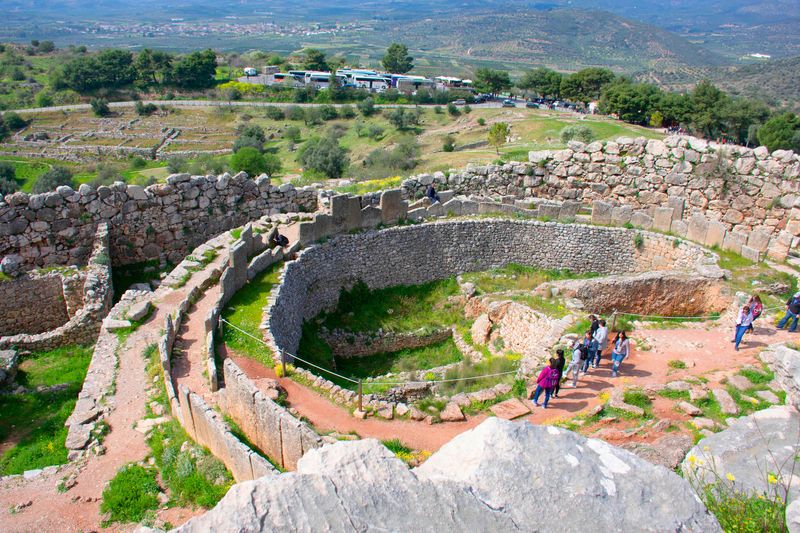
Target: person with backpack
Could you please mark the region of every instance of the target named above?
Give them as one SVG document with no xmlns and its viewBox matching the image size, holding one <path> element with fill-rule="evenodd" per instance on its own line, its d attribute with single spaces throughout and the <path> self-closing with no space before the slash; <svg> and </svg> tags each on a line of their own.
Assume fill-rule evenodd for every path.
<svg viewBox="0 0 800 533">
<path fill-rule="evenodd" d="M 572 371 L 572 388 L 576 387 L 580 372 L 583 366 L 583 362 L 586 357 L 588 357 L 588 351 L 582 339 L 578 339 L 574 344 L 572 350 L 572 358 L 565 374 L 565 378 Z M 589 332 L 587 331 L 586 335 L 588 336 Z"/>
<path fill-rule="evenodd" d="M 545 399 L 542 407 L 546 409 L 548 405 L 551 395 L 557 384 L 560 378 L 558 372 L 556 359 L 550 357 L 549 361 L 549 365 L 542 369 L 537 379 L 537 387 L 531 399 L 533 400 L 535 406 L 539 407 L 540 405 L 538 401 L 543 390 L 545 393 Z"/>
<path fill-rule="evenodd" d="M 627 335 L 623 330 L 616 335 L 613 345 L 611 359 L 612 357 L 612 377 L 617 377 L 618 375 L 620 364 L 629 355 L 630 345 Z"/>
<path fill-rule="evenodd" d="M 425 194 L 428 199 L 430 200 L 431 204 L 440 203 L 442 202 L 433 185 L 433 184 L 428 184 Z"/>
<path fill-rule="evenodd" d="M 784 317 L 779 322 L 777 326 L 778 330 L 783 328 L 791 318 L 792 322 L 789 328 L 788 332 L 795 332 L 798 324 L 798 315 L 800 315 L 800 292 L 799 292 L 790 297 L 786 304 L 787 311 Z"/>
<path fill-rule="evenodd" d="M 745 304 L 740 311 L 736 322 L 734 343 L 735 341 L 735 350 L 739 351 L 739 346 L 745 334 L 751 326 L 753 321 L 753 317 L 751 313 L 751 309 L 749 305 Z"/>
<path fill-rule="evenodd" d="M 563 349 L 558 348 L 556 352 L 556 367 L 558 371 L 558 379 L 552 396 L 557 398 L 560 391 L 561 379 L 564 374 L 565 362 L 565 358 Z"/>
<path fill-rule="evenodd" d="M 753 322 L 760 317 L 763 312 L 763 304 L 758 294 L 752 295 L 747 304 L 750 306 L 750 310 L 753 320 Z M 749 328 L 749 332 L 754 332 L 754 328 L 752 322 Z"/>
</svg>

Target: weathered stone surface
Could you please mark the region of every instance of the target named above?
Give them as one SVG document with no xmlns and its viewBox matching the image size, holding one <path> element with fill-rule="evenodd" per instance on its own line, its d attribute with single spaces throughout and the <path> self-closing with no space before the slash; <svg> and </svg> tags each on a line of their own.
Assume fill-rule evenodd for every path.
<svg viewBox="0 0 800 533">
<path fill-rule="evenodd" d="M 703 413 L 701 409 L 694 405 L 688 402 L 684 401 L 677 402 L 677 407 L 682 411 L 687 414 L 693 417 L 699 416 Z"/>
<path fill-rule="evenodd" d="M 511 420 L 530 413 L 530 409 L 518 398 L 512 398 L 494 405 L 490 409 L 497 417 L 508 420 Z"/>
<path fill-rule="evenodd" d="M 440 419 L 444 422 L 451 422 L 462 421 L 466 419 L 460 408 L 459 405 L 454 402 L 449 402 L 440 414 Z"/>
<path fill-rule="evenodd" d="M 775 373 L 775 380 L 786 393 L 786 402 L 796 407 L 800 405 L 800 352 L 782 344 L 780 345 L 773 345 L 769 347 L 760 354 L 761 359 L 770 366 Z"/>
<path fill-rule="evenodd" d="M 736 415 L 739 413 L 739 409 L 736 403 L 731 396 L 725 389 L 717 388 L 711 390 L 720 407 L 721 411 L 725 414 Z"/>
<path fill-rule="evenodd" d="M 132 321 L 136 321 L 137 322 L 142 320 L 148 316 L 152 308 L 152 305 L 149 300 L 146 300 L 132 304 L 128 309 L 127 314 L 127 318 Z"/>
<path fill-rule="evenodd" d="M 727 378 L 727 383 L 731 385 L 740 391 L 744 391 L 752 387 L 753 387 L 753 383 L 743 375 L 735 374 Z"/>
<path fill-rule="evenodd" d="M 693 440 L 690 435 L 678 433 L 668 434 L 658 439 L 651 444 L 635 442 L 622 444 L 620 447 L 631 452 L 653 464 L 660 465 L 673 470 L 680 464 L 693 444 Z"/>
<path fill-rule="evenodd" d="M 251 532 L 277 530 L 315 530 L 344 531 L 361 530 L 406 531 L 411 523 L 416 531 L 530 531 L 533 524 L 541 531 L 640 531 L 645 523 L 649 531 L 721 531 L 718 524 L 697 499 L 691 496 L 686 482 L 669 470 L 652 465 L 624 450 L 553 427 L 518 424 L 493 418 L 452 440 L 414 471 L 409 469 L 376 440 L 341 442 L 308 453 L 299 463 L 297 473 L 235 485 L 213 510 L 188 522 L 177 531 Z M 568 507 L 557 503 L 567 498 L 574 503 Z"/>
</svg>

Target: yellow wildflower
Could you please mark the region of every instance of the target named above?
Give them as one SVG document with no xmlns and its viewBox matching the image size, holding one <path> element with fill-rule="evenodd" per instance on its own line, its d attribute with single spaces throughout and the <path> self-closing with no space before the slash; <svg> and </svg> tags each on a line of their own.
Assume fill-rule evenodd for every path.
<svg viewBox="0 0 800 533">
<path fill-rule="evenodd" d="M 726 477 L 729 481 L 733 482 L 735 481 L 735 477 L 732 473 L 728 473 L 727 472 Z"/>
<path fill-rule="evenodd" d="M 694 466 L 696 462 L 696 457 L 693 455 L 689 455 L 688 458 L 690 465 Z"/>
<path fill-rule="evenodd" d="M 769 484 L 776 484 L 777 482 L 777 478 L 774 474 L 770 473 L 768 476 L 768 480 Z"/>
</svg>

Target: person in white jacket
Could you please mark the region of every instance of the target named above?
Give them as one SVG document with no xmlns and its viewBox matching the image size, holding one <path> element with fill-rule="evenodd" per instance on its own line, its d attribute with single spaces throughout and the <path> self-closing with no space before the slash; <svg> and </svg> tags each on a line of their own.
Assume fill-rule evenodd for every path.
<svg viewBox="0 0 800 533">
<path fill-rule="evenodd" d="M 591 362 L 593 368 L 598 368 L 602 353 L 607 349 L 608 343 L 608 331 L 605 320 L 600 320 L 598 329 L 595 332 L 593 338 L 595 345 L 595 351 L 593 359 Z"/>
<path fill-rule="evenodd" d="M 739 346 L 745 334 L 750 327 L 754 319 L 751 310 L 750 306 L 746 304 L 741 309 L 737 318 L 735 332 L 735 350 L 739 351 Z"/>
</svg>

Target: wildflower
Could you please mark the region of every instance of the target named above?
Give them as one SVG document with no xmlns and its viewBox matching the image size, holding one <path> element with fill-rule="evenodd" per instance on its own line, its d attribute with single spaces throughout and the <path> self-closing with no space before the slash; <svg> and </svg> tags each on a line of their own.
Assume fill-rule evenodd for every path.
<svg viewBox="0 0 800 533">
<path fill-rule="evenodd" d="M 729 481 L 733 482 L 735 481 L 735 477 L 732 473 L 728 473 L 727 472 L 726 477 Z"/>
<path fill-rule="evenodd" d="M 703 448 L 703 450 L 707 452 L 710 451 L 710 447 L 707 445 L 706 444 Z"/>
<path fill-rule="evenodd" d="M 777 481 L 777 477 L 773 474 L 771 472 L 768 476 L 768 483 L 771 484 L 776 484 L 778 480 Z"/>
<path fill-rule="evenodd" d="M 696 457 L 693 455 L 689 455 L 688 458 L 690 465 L 694 466 L 696 462 Z"/>
</svg>

